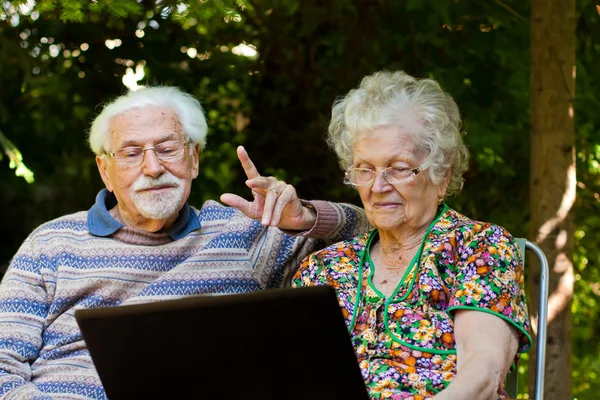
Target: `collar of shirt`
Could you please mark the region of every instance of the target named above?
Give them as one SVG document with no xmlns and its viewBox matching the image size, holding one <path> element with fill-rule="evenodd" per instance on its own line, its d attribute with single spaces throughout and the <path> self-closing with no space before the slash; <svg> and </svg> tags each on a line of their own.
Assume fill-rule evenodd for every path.
<svg viewBox="0 0 600 400">
<path fill-rule="evenodd" d="M 93 235 L 103 237 L 111 235 L 125 225 L 112 217 L 109 212 L 117 203 L 115 196 L 106 189 L 102 189 L 96 197 L 96 201 L 89 211 L 87 218 L 87 224 L 89 232 Z M 166 233 L 174 240 L 181 239 L 191 232 L 201 227 L 200 221 L 197 215 L 186 202 L 180 211 L 178 217 L 175 222 Z"/>
</svg>

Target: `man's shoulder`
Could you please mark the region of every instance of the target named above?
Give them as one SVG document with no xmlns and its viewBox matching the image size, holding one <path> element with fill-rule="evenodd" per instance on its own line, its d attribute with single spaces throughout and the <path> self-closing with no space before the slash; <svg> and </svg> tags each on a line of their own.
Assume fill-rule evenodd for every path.
<svg viewBox="0 0 600 400">
<path fill-rule="evenodd" d="M 46 234 L 50 232 L 53 232 L 65 234 L 68 232 L 88 232 L 87 219 L 88 211 L 80 211 L 75 213 L 62 216 L 49 221 L 42 224 L 35 229 L 30 236 L 36 236 Z"/>
<path fill-rule="evenodd" d="M 202 205 L 200 209 L 191 206 L 191 208 L 197 215 L 201 222 L 214 221 L 228 221 L 237 215 L 245 216 L 238 210 L 232 207 L 226 206 L 216 201 L 212 200 L 206 200 Z"/>
<path fill-rule="evenodd" d="M 225 217 L 230 217 L 238 211 L 232 207 L 226 206 L 214 200 L 206 200 L 199 209 L 195 207 L 191 206 L 192 210 L 199 216 L 204 215 L 208 215 L 218 217 L 220 216 Z"/>
</svg>

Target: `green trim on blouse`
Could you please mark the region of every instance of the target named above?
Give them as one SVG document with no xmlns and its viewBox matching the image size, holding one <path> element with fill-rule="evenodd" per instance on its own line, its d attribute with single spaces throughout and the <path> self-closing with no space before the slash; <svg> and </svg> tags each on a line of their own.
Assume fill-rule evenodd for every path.
<svg viewBox="0 0 600 400">
<path fill-rule="evenodd" d="M 512 320 L 500 313 L 484 308 L 480 308 L 472 306 L 451 306 L 446 311 L 451 317 L 454 321 L 454 315 L 450 313 L 451 311 L 460 310 L 480 311 L 494 315 L 506 321 L 516 328 L 517 330 L 521 332 L 529 339 L 530 343 L 533 343 L 532 339 L 528 332 L 521 327 Z M 519 351 L 520 354 L 526 353 L 530 350 L 532 346 L 529 346 L 525 351 L 521 352 Z M 519 348 L 521 345 L 519 342 Z"/>
<path fill-rule="evenodd" d="M 371 279 L 374 273 L 374 266 L 370 256 L 370 248 L 375 237 L 379 236 L 376 229 L 369 232 L 365 248 L 361 256 L 358 269 L 358 290 L 349 331 L 350 333 L 354 330 L 357 316 L 361 308 L 362 302 L 362 287 L 364 264 L 366 258 L 372 267 L 367 282 L 375 292 L 379 296 L 384 300 L 384 326 L 391 339 L 411 349 L 434 354 L 456 354 L 456 350 L 440 350 L 418 347 L 405 342 L 391 332 L 389 327 L 388 314 L 388 305 L 400 302 L 406 299 L 413 289 L 417 274 L 416 270 L 404 295 L 399 299 L 393 300 L 405 280 L 406 276 L 413 270 L 418 267 L 425 242 L 431 231 L 440 218 L 449 208 L 444 202 L 443 207 L 430 224 L 424 236 L 419 249 L 411 261 L 401 280 L 392 295 L 388 299 L 378 290 L 374 286 Z"/>
<path fill-rule="evenodd" d="M 420 258 L 420 254 L 424 245 L 421 245 L 419 250 L 416 252 L 395 289 L 390 298 L 394 298 L 397 294 L 400 288 L 403 284 L 407 276 L 412 269 L 414 269 L 415 264 Z M 370 256 L 370 247 L 372 240 L 371 240 L 368 247 L 366 247 L 366 257 L 369 265 L 373 266 L 369 275 L 367 279 L 368 284 L 378 296 L 387 301 L 387 297 L 380 292 L 375 286 L 372 281 L 373 276 L 375 271 L 374 264 Z M 374 230 L 373 235 L 373 239 L 379 236 L 379 232 Z M 411 282 L 411 287 L 413 283 L 415 282 Z"/>
</svg>

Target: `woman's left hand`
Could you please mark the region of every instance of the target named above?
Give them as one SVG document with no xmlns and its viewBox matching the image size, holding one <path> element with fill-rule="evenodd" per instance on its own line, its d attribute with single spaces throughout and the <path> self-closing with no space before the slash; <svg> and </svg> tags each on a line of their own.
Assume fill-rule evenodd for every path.
<svg viewBox="0 0 600 400">
<path fill-rule="evenodd" d="M 262 177 L 258 171 L 243 147 L 239 146 L 237 150 L 237 154 L 248 179 L 245 184 L 252 190 L 254 200 L 250 202 L 235 194 L 225 193 L 220 198 L 223 203 L 236 208 L 250 218 L 260 221 L 263 225 L 276 226 L 282 229 L 297 230 L 310 230 L 316 222 L 316 211 L 303 206 L 297 195 L 294 187 L 273 177 Z"/>
</svg>

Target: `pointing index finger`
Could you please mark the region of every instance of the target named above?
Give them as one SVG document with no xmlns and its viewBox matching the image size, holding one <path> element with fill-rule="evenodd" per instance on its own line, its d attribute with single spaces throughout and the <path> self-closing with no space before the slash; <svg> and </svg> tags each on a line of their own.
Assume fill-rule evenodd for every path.
<svg viewBox="0 0 600 400">
<path fill-rule="evenodd" d="M 251 160 L 248 154 L 243 146 L 238 146 L 237 151 L 237 155 L 248 178 L 251 179 L 262 176 L 260 174 Z"/>
</svg>

